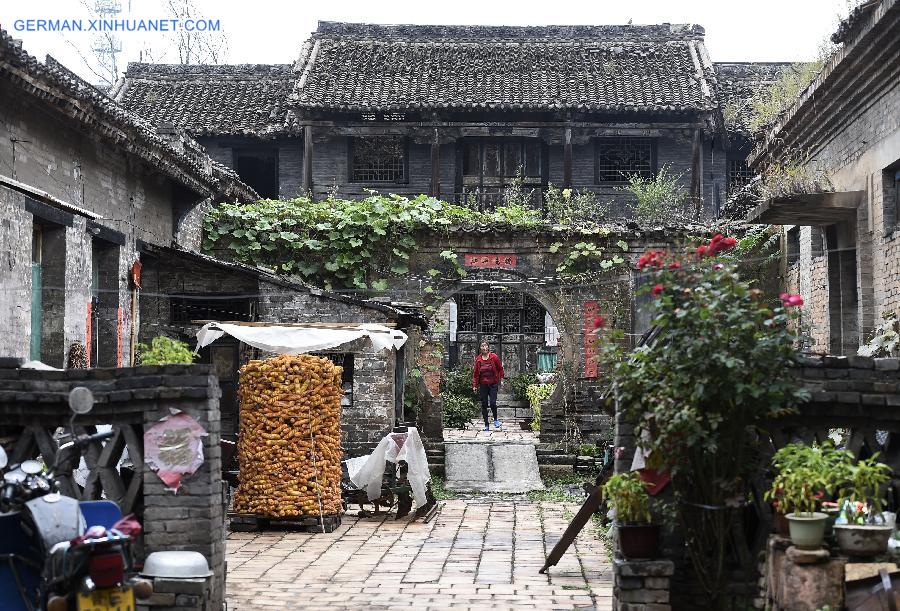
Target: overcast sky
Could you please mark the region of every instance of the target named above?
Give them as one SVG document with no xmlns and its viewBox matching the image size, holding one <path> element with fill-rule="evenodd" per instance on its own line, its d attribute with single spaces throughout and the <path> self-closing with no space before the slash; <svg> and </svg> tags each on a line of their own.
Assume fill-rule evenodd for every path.
<svg viewBox="0 0 900 611">
<path fill-rule="evenodd" d="M 538 2 L 474 0 L 430 1 L 389 0 L 380 2 L 366 0 L 290 1 L 262 0 L 238 1 L 192 0 L 204 17 L 219 20 L 229 42 L 225 63 L 288 63 L 295 60 L 302 42 L 320 20 L 383 23 L 521 25 L 571 24 L 674 23 L 696 23 L 705 27 L 707 46 L 713 61 L 800 61 L 814 58 L 819 44 L 834 31 L 839 14 L 846 13 L 848 0 L 611 0 Z M 89 19 L 88 6 L 94 7 L 98 0 L 6 0 L 0 9 L 0 22 L 5 30 L 23 41 L 26 49 L 41 60 L 48 53 L 91 81 L 96 81 L 79 55 L 91 56 L 94 34 L 15 31 L 16 19 Z M 119 64 L 137 60 L 141 51 L 149 48 L 162 61 L 178 61 L 167 34 L 122 33 Z M 167 0 L 118 0 L 123 10 L 119 17 L 167 18 L 169 14 L 164 7 Z"/>
</svg>

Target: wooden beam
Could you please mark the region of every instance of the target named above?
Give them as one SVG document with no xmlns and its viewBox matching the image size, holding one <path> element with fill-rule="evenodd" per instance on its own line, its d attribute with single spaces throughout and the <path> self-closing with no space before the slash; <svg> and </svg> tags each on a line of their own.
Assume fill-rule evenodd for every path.
<svg viewBox="0 0 900 611">
<path fill-rule="evenodd" d="M 572 184 L 573 157 L 572 144 L 572 128 L 567 126 L 564 132 L 564 154 L 563 159 L 564 163 L 563 180 L 563 188 L 571 188 Z"/>
<path fill-rule="evenodd" d="M 435 127 L 433 134 L 433 139 L 431 145 L 431 195 L 438 199 L 441 197 L 440 178 L 440 149 L 439 130 Z"/>
<path fill-rule="evenodd" d="M 701 129 L 695 129 L 693 134 L 692 151 L 691 180 L 691 197 L 694 203 L 695 209 L 695 213 L 698 219 L 702 204 L 701 183 L 702 178 L 701 174 L 702 170 L 701 160 L 703 135 Z"/>
<path fill-rule="evenodd" d="M 312 157 L 313 153 L 312 126 L 306 124 L 303 128 L 304 152 L 303 161 L 302 194 L 312 196 Z"/>
<path fill-rule="evenodd" d="M 853 221 L 856 217 L 858 207 L 865 196 L 866 191 L 850 191 L 809 194 L 800 194 L 776 198 L 762 203 L 747 214 L 746 222 L 782 225 L 820 226 L 843 222 Z"/>
</svg>

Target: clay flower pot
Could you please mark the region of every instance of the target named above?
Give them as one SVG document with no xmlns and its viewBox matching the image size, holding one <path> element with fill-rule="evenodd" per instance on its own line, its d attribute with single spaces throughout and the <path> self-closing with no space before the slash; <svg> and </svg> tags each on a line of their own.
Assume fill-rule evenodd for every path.
<svg viewBox="0 0 900 611">
<path fill-rule="evenodd" d="M 790 537 L 793 545 L 801 549 L 817 549 L 821 548 L 824 538 L 825 527 L 828 517 L 826 513 L 815 512 L 809 513 L 803 512 L 801 513 L 791 513 L 786 516 L 789 523 Z"/>
<path fill-rule="evenodd" d="M 622 524 L 618 525 L 619 550 L 626 559 L 654 558 L 658 555 L 659 545 L 659 524 Z"/>
<path fill-rule="evenodd" d="M 888 542 L 893 532 L 893 526 L 882 524 L 869 524 L 865 525 L 849 524 L 836 524 L 833 526 L 838 545 L 842 553 L 848 556 L 859 557 L 875 556 L 887 552 Z"/>
</svg>

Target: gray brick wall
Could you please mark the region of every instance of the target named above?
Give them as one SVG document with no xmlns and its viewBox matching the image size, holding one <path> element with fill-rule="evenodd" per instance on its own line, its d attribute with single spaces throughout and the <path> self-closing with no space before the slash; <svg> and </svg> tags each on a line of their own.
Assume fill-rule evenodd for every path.
<svg viewBox="0 0 900 611">
<path fill-rule="evenodd" d="M 213 572 L 211 609 L 221 609 L 225 588 L 225 530 L 221 476 L 219 386 L 210 366 L 198 365 L 170 365 L 162 367 L 52 371 L 0 369 L 0 437 L 10 441 L 10 453 L 14 440 L 21 436 L 23 427 L 38 426 L 52 432 L 58 426 L 67 426 L 70 414 L 66 402 L 69 390 L 77 385 L 92 388 L 97 403 L 90 414 L 78 417 L 78 425 L 110 424 L 116 427 L 136 427 L 135 438 L 142 442 L 142 431 L 177 409 L 189 414 L 208 434 L 202 438 L 204 462 L 197 472 L 184 478 L 177 494 L 167 490 L 157 474 L 144 464 L 142 476 L 143 511 L 138 517 L 143 526 L 143 549 L 145 553 L 167 550 L 198 551 L 206 557 Z M 115 488 L 105 491 L 115 501 Z"/>
<path fill-rule="evenodd" d="M 124 365 L 129 363 L 132 318 L 128 271 L 137 257 L 136 244 L 138 240 L 167 246 L 172 243 L 175 199 L 170 183 L 149 172 L 144 164 L 113 146 L 100 142 L 56 117 L 37 113 L 33 107 L 4 89 L 0 94 L 0 140 L 17 139 L 14 159 L 11 146 L 0 151 L 0 174 L 13 175 L 19 181 L 99 216 L 94 223 L 123 235 L 125 243 L 120 249 L 115 285 L 119 291 L 109 301 L 121 338 Z M 92 235 L 84 216 L 70 216 L 70 225 L 49 231 L 45 246 L 45 319 L 43 361 L 62 367 L 71 344 L 76 341 L 86 343 L 88 326 L 87 305 L 90 299 Z M 0 187 L 1 234 L 0 253 L 4 258 L 0 273 L 4 289 L 0 295 L 0 354 L 27 358 L 31 325 L 31 257 L 33 216 L 26 208 L 28 198 L 5 187 Z M 119 307 L 123 321 L 118 323 Z"/>
</svg>

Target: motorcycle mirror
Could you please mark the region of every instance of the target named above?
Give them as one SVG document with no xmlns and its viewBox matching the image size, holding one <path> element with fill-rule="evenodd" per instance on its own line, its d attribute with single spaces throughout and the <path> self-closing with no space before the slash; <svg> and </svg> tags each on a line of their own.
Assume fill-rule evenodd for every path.
<svg viewBox="0 0 900 611">
<path fill-rule="evenodd" d="M 43 468 L 42 463 L 36 460 L 27 460 L 22 463 L 20 467 L 23 472 L 28 475 L 35 475 L 42 472 Z"/>
<path fill-rule="evenodd" d="M 19 483 L 23 482 L 26 478 L 25 473 L 18 469 L 8 472 L 4 474 L 4 481 L 11 483 Z"/>
<path fill-rule="evenodd" d="M 0 469 L 2 469 L 6 467 L 8 463 L 8 457 L 4 449 L 0 445 Z"/>
<path fill-rule="evenodd" d="M 85 387 L 75 387 L 70 391 L 68 401 L 70 409 L 74 414 L 83 415 L 89 413 L 92 409 L 94 402 L 93 394 L 91 390 Z"/>
</svg>

